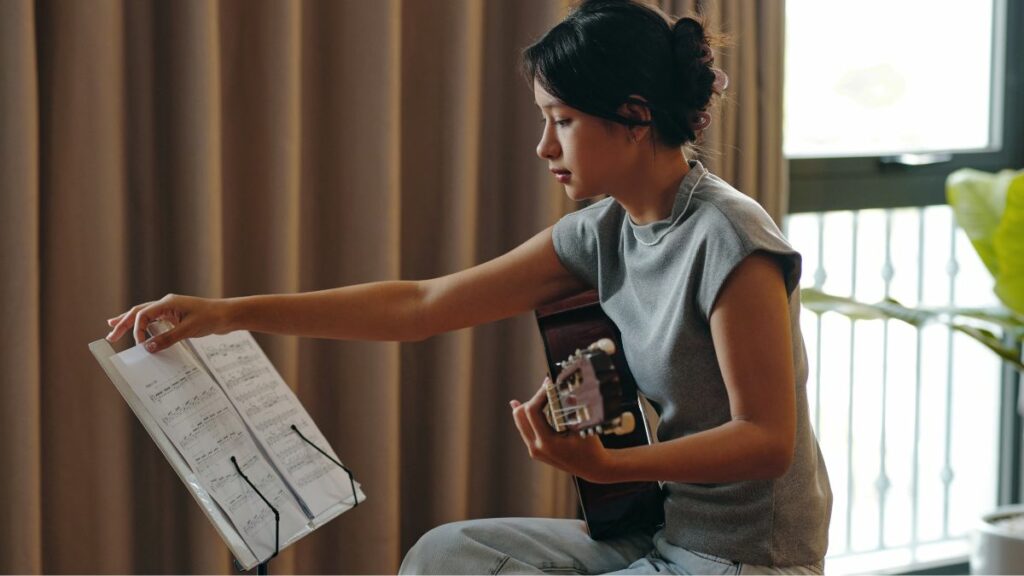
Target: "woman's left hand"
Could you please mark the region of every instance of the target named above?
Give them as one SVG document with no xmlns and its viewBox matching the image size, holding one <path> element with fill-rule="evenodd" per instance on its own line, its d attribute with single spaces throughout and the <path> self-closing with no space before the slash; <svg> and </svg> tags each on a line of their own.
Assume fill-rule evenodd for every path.
<svg viewBox="0 0 1024 576">
<path fill-rule="evenodd" d="M 524 404 L 516 400 L 510 402 L 513 412 L 513 419 L 531 458 L 548 464 L 589 481 L 597 483 L 613 483 L 610 451 L 606 449 L 596 435 L 582 437 L 576 432 L 560 433 L 553 430 L 548 423 L 543 412 L 547 402 L 546 387 L 550 379 L 548 377 L 534 396 Z"/>
</svg>

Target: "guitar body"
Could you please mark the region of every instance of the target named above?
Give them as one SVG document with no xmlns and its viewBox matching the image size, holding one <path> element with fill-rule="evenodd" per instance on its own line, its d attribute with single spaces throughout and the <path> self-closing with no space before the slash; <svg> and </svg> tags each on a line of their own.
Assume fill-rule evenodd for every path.
<svg viewBox="0 0 1024 576">
<path fill-rule="evenodd" d="M 592 290 L 537 309 L 536 316 L 544 344 L 549 371 L 553 379 L 560 373 L 560 363 L 580 349 L 584 349 L 600 339 L 607 338 L 614 342 L 616 351 L 611 357 L 622 393 L 615 403 L 618 408 L 632 413 L 636 422 L 643 423 L 625 435 L 600 435 L 603 444 L 608 450 L 650 444 L 650 434 L 639 400 L 635 381 L 622 353 L 621 336 L 617 327 L 604 313 L 600 306 L 597 292 Z M 592 539 L 604 539 L 637 529 L 652 529 L 664 522 L 661 487 L 657 482 L 633 482 L 613 484 L 595 484 L 574 476 L 583 514 Z"/>
</svg>

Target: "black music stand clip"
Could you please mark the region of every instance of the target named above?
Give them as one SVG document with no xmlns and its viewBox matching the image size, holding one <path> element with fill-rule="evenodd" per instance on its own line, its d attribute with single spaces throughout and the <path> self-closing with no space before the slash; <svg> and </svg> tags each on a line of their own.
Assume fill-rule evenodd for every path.
<svg viewBox="0 0 1024 576">
<path fill-rule="evenodd" d="M 244 474 L 238 464 L 236 458 L 232 456 L 231 461 L 239 474 L 274 513 L 276 525 L 275 530 L 275 552 L 266 560 L 257 565 L 257 576 L 269 576 L 269 561 L 278 555 L 280 550 L 279 534 L 280 528 L 280 513 Z M 303 440 L 330 461 L 344 470 L 348 475 L 351 485 L 354 503 L 352 507 L 357 507 L 359 503 L 353 475 L 351 471 L 339 461 L 333 458 L 303 435 L 293 423 L 290 428 Z M 238 572 L 246 572 L 236 559 L 232 559 Z"/>
</svg>

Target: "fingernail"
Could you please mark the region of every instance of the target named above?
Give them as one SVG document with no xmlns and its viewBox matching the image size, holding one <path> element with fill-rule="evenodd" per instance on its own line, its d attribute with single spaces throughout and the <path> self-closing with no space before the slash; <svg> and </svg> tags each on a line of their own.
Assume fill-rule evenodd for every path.
<svg viewBox="0 0 1024 576">
<path fill-rule="evenodd" d="M 515 402 L 514 400 L 509 402 L 510 407 L 515 408 Z"/>
<path fill-rule="evenodd" d="M 156 347 L 156 345 L 154 342 L 150 342 L 145 345 L 146 349 L 151 352 L 155 351 Z"/>
</svg>

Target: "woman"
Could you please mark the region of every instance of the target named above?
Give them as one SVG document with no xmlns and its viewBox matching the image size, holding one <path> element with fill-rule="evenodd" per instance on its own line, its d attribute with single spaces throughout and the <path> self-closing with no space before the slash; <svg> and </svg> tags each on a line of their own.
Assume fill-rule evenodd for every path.
<svg viewBox="0 0 1024 576">
<path fill-rule="evenodd" d="M 634 0 L 587 0 L 524 53 L 524 69 L 542 115 L 543 129 L 537 151 L 573 200 L 609 196 L 566 217 L 502 257 L 448 276 L 420 282 L 381 282 L 307 293 L 212 300 L 174 295 L 135 307 L 110 320 L 112 341 L 133 327 L 137 343 L 143 341 L 147 324 L 158 318 L 171 318 L 175 328 L 145 343 L 154 352 L 182 338 L 242 329 L 324 338 L 412 340 L 513 316 L 591 287 L 597 287 L 603 309 L 621 330 L 625 354 L 640 388 L 661 416 L 655 445 L 607 451 L 595 437 L 557 436 L 545 423 L 543 386 L 528 402 L 511 401 L 512 416 L 531 457 L 594 482 L 663 481 L 665 526 L 602 541 L 589 539 L 580 521 L 547 519 L 489 519 L 446 524 L 429 532 L 407 553 L 401 571 L 419 573 L 620 572 L 627 573 L 821 573 L 832 501 L 825 466 L 809 423 L 805 386 L 807 367 L 799 326 L 800 259 L 765 212 L 754 202 L 686 156 L 686 146 L 697 141 L 710 122 L 709 106 L 726 85 L 725 73 L 713 67 L 713 54 L 702 25 L 689 17 L 676 21 Z"/>
</svg>

